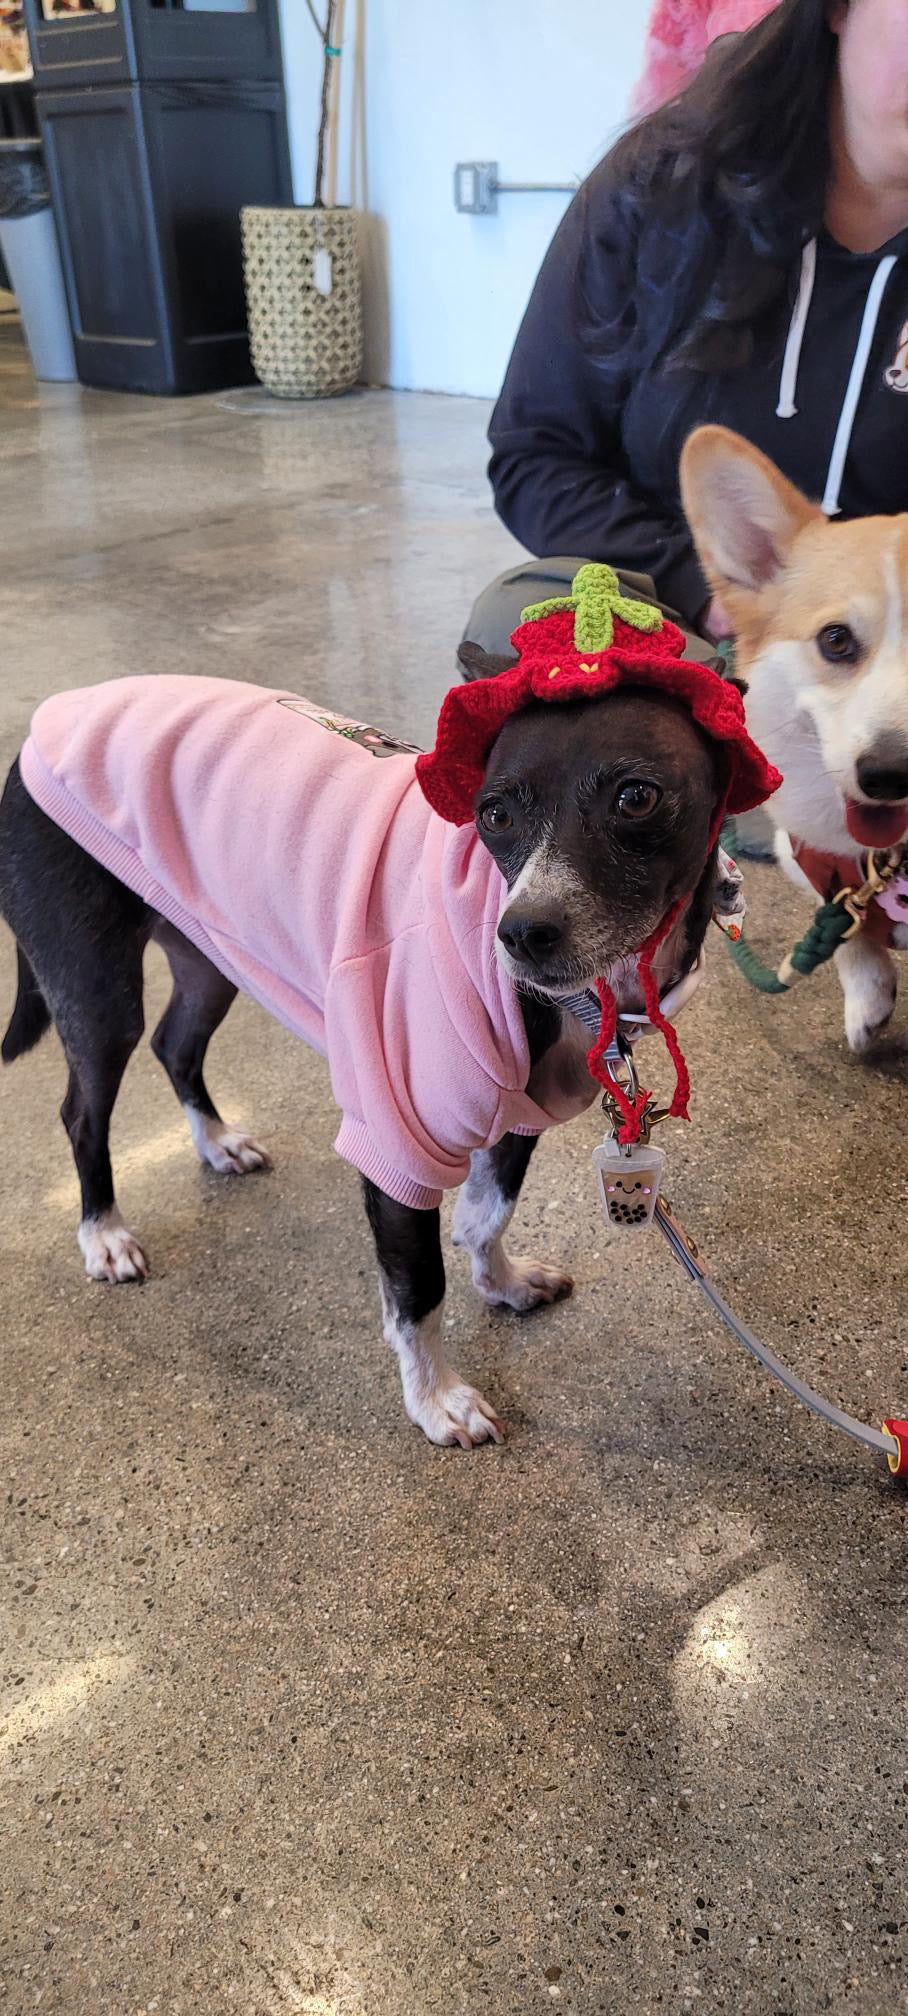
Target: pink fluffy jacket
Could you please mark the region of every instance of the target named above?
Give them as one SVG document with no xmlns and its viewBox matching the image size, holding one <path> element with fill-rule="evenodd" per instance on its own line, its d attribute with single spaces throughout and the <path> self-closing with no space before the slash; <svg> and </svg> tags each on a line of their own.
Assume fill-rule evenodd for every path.
<svg viewBox="0 0 908 2016">
<path fill-rule="evenodd" d="M 770 13 L 779 0 L 654 0 L 645 47 L 645 68 L 634 95 L 633 110 L 641 116 L 680 94 L 698 69 L 711 43 L 723 35 L 747 30 Z"/>
</svg>

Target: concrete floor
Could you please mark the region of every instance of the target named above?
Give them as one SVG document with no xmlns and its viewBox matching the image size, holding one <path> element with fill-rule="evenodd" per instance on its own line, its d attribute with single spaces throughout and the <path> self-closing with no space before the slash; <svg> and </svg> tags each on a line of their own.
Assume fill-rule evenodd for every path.
<svg viewBox="0 0 908 2016">
<path fill-rule="evenodd" d="M 451 1269 L 451 1353 L 507 1416 L 509 1443 L 471 1455 L 431 1448 L 406 1422 L 379 1324 L 371 1251 L 352 1173 L 331 1154 L 334 1118 L 324 1066 L 242 1001 L 213 1045 L 211 1082 L 229 1116 L 251 1123 L 276 1156 L 273 1177 L 224 1181 L 197 1167 L 164 1077 L 146 1049 L 132 1063 L 114 1125 L 121 1202 L 148 1242 L 155 1273 L 142 1290 L 89 1286 L 75 1246 L 76 1188 L 57 1111 L 64 1081 L 55 1039 L 1 1080 L 3 1618 L 0 1627 L 0 2008 L 69 2016 L 284 2016 L 527 2016 L 531 2013 L 906 2011 L 906 1503 L 883 1469 L 780 1395 L 707 1316 L 656 1237 L 627 1256 L 603 1236 L 589 1168 L 595 1117 L 544 1142 L 527 1189 L 519 1236 L 576 1271 L 575 1299 L 525 1322 L 478 1308 L 457 1259 Z M 33 387 L 10 349 L 0 370 L 4 535 L 0 755 L 12 758 L 36 701 L 56 687 L 143 669 L 212 672 L 281 684 L 428 737 L 470 597 L 514 550 L 492 516 L 483 479 L 483 407 L 441 398 L 369 394 L 310 408 L 273 408 L 250 394 L 172 404 Z M 709 981 L 683 1024 L 695 1090 L 695 1125 L 671 1131 L 671 1193 L 735 1303 L 802 1372 L 867 1419 L 907 1408 L 905 1057 L 893 1041 L 867 1069 L 845 1053 L 836 981 L 828 973 L 782 1004 L 749 993 L 715 942 Z M 781 950 L 804 921 L 803 906 L 769 869 L 750 873 L 754 935 Z M 1 936 L 0 1001 L 12 1000 L 12 946 Z M 152 1010 L 165 996 L 158 956 L 149 960 Z"/>
</svg>

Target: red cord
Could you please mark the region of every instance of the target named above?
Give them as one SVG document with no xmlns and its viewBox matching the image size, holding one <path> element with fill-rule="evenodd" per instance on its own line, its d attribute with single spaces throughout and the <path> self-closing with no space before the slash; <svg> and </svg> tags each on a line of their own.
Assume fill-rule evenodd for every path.
<svg viewBox="0 0 908 2016">
<path fill-rule="evenodd" d="M 650 1095 L 641 1089 L 633 1102 L 613 1077 L 605 1065 L 605 1054 L 614 1039 L 617 1023 L 617 1005 L 613 991 L 603 979 L 597 979 L 596 988 L 602 1008 L 602 1016 L 598 1037 L 588 1054 L 587 1063 L 591 1074 L 607 1093 L 623 1115 L 624 1125 L 618 1136 L 624 1146 L 640 1139 L 642 1117 Z"/>
<path fill-rule="evenodd" d="M 685 899 L 681 898 L 675 905 L 663 922 L 646 942 L 638 955 L 638 970 L 642 984 L 645 1005 L 650 1022 L 662 1034 L 675 1070 L 676 1084 L 669 1112 L 670 1116 L 689 1119 L 688 1105 L 690 1094 L 689 1073 L 676 1030 L 670 1021 L 662 1014 L 658 984 L 652 968 L 652 957 L 677 920 Z"/>
<path fill-rule="evenodd" d="M 652 967 L 653 958 L 682 913 L 687 897 L 681 896 L 636 954 L 646 1012 L 652 1026 L 662 1034 L 675 1070 L 675 1088 L 668 1116 L 689 1119 L 690 1080 L 687 1066 L 674 1025 L 662 1014 L 658 983 Z M 598 978 L 595 984 L 603 1011 L 599 1034 L 587 1057 L 588 1070 L 614 1102 L 625 1120 L 618 1137 L 622 1145 L 632 1144 L 640 1139 L 642 1116 L 650 1095 L 641 1089 L 633 1102 L 610 1074 L 605 1064 L 605 1055 L 614 1038 L 617 1025 L 617 1004 L 612 990 L 604 980 Z M 715 812 L 708 845 L 708 859 L 712 858 L 725 814 L 724 798 Z"/>
</svg>

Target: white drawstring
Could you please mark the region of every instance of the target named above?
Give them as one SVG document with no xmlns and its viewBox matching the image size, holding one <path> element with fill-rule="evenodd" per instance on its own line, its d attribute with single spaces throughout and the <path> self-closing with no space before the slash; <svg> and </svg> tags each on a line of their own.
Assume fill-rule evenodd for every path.
<svg viewBox="0 0 908 2016">
<path fill-rule="evenodd" d="M 888 255 L 879 262 L 868 292 L 860 331 L 830 459 L 822 508 L 828 517 L 838 515 L 840 508 L 840 493 L 854 425 L 886 285 L 897 260 L 897 255 Z M 791 419 L 797 415 L 796 394 L 801 351 L 815 284 L 818 242 L 812 238 L 803 248 L 799 289 L 793 312 L 784 356 L 776 415 L 783 420 Z"/>
<path fill-rule="evenodd" d="M 815 280 L 817 257 L 817 241 L 812 237 L 803 248 L 798 294 L 793 312 L 784 356 L 776 415 L 783 420 L 797 416 L 796 402 L 797 378 L 804 333 L 811 303 Z"/>
<path fill-rule="evenodd" d="M 886 285 L 897 260 L 897 255 L 887 255 L 879 263 L 868 293 L 861 328 L 831 456 L 822 507 L 827 516 L 837 515 L 840 509 L 840 492 L 855 419 Z"/>
</svg>

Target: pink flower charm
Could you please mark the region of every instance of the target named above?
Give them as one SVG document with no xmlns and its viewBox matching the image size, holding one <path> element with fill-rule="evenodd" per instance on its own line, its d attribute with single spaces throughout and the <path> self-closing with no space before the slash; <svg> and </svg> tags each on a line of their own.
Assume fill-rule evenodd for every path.
<svg viewBox="0 0 908 2016">
<path fill-rule="evenodd" d="M 908 875 L 901 873 L 889 882 L 876 898 L 880 907 L 894 922 L 908 925 Z"/>
</svg>

